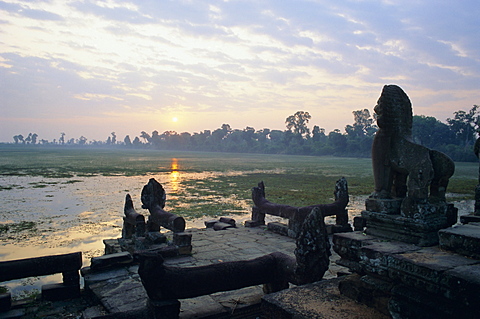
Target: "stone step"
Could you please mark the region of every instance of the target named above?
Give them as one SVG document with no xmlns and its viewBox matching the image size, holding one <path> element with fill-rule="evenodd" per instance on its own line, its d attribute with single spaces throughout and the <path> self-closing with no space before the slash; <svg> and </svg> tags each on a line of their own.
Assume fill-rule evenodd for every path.
<svg viewBox="0 0 480 319">
<path fill-rule="evenodd" d="M 455 252 L 473 258 L 480 259 L 480 226 L 473 224 L 468 224 L 464 225 L 460 225 L 441 230 L 439 232 L 439 244 L 441 248 L 447 250 Z"/>
</svg>

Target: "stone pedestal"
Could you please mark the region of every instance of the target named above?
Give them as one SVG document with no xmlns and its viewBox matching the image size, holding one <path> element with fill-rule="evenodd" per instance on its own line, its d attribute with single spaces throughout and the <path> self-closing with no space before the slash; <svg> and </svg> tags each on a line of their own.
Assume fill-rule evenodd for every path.
<svg viewBox="0 0 480 319">
<path fill-rule="evenodd" d="M 373 199 L 369 198 L 366 202 L 367 210 L 362 212 L 362 217 L 364 220 L 367 234 L 421 246 L 433 246 L 438 244 L 438 230 L 447 228 L 456 223 L 457 217 L 457 209 L 451 204 L 447 204 L 443 202 L 437 204 L 425 203 L 412 205 L 408 214 L 400 212 L 402 203 L 402 199 Z"/>
</svg>

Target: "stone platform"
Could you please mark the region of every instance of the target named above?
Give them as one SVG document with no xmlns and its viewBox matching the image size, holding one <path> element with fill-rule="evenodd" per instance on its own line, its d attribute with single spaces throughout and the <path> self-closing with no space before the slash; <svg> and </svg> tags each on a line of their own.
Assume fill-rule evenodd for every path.
<svg viewBox="0 0 480 319">
<path fill-rule="evenodd" d="M 360 232 L 333 235 L 334 250 L 342 257 L 337 263 L 350 268 L 357 276 L 349 276 L 340 286 L 340 291 L 355 300 L 376 308 L 385 313 L 389 313 L 396 318 L 479 318 L 480 308 L 480 260 L 471 258 L 451 251 L 442 249 L 438 246 L 430 247 L 423 247 L 364 234 Z M 478 243 L 480 227 L 463 225 L 457 229 L 453 228 L 441 231 L 449 241 L 445 240 L 445 248 L 452 249 L 457 248 L 459 235 L 470 235 L 465 240 L 472 248 L 474 243 Z"/>
<path fill-rule="evenodd" d="M 271 232 L 262 227 L 249 228 L 241 226 L 235 228 L 230 228 L 220 231 L 215 231 L 211 229 L 187 229 L 186 232 L 192 233 L 192 255 L 179 256 L 166 259 L 165 264 L 175 266 L 189 267 L 206 265 L 231 261 L 246 260 L 256 258 L 277 251 L 294 256 L 295 240 L 286 236 L 282 236 Z M 85 289 L 90 291 L 105 309 L 108 314 L 101 318 L 140 318 L 145 317 L 147 296 L 137 273 L 138 265 L 126 263 L 105 270 L 92 271 L 89 267 L 82 269 L 85 282 Z M 227 292 L 222 292 L 195 298 L 181 300 L 181 311 L 180 318 L 254 318 L 261 317 L 260 301 L 264 294 L 261 285 Z M 336 265 L 335 260 L 339 258 L 335 253 L 331 258 L 330 268 L 325 274 L 324 279 L 336 278 L 338 272 L 347 272 L 346 268 Z"/>
<path fill-rule="evenodd" d="M 271 294 L 265 295 L 262 300 L 261 310 L 263 319 L 272 319 L 329 318 L 345 318 L 368 319 L 386 319 L 390 317 L 376 310 L 365 305 L 360 304 L 353 300 L 341 294 L 338 287 L 343 280 L 341 277 L 333 279 L 321 281 L 311 284 L 296 287 Z"/>
</svg>

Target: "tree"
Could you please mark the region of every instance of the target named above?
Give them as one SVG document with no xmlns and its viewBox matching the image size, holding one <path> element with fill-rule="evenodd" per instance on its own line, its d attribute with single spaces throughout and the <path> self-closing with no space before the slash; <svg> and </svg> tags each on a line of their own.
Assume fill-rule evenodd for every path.
<svg viewBox="0 0 480 319">
<path fill-rule="evenodd" d="M 451 144 L 455 143 L 455 134 L 450 128 L 447 124 L 441 122 L 434 117 L 421 115 L 414 115 L 412 123 L 412 135 L 414 142 L 425 146 L 431 148 L 436 148 L 441 145 Z"/>
<path fill-rule="evenodd" d="M 144 131 L 142 131 L 140 137 L 143 138 L 146 144 L 150 144 L 151 140 L 151 136 L 149 134 Z"/>
<path fill-rule="evenodd" d="M 65 135 L 67 135 L 63 132 L 59 134 L 61 134 L 61 136 L 59 140 L 59 144 L 63 145 L 65 142 Z"/>
<path fill-rule="evenodd" d="M 136 137 L 135 137 L 132 143 L 134 146 L 138 146 L 142 144 L 138 136 Z"/>
<path fill-rule="evenodd" d="M 131 146 L 132 144 L 131 140 L 129 136 L 130 135 L 126 135 L 124 139 L 124 142 L 126 146 Z"/>
<path fill-rule="evenodd" d="M 316 125 L 313 127 L 312 134 L 313 135 L 312 139 L 314 142 L 318 142 L 322 143 L 326 142 L 327 137 L 326 137 L 324 128 L 320 128 L 320 127 Z"/>
<path fill-rule="evenodd" d="M 311 119 L 311 115 L 307 112 L 302 111 L 298 111 L 293 115 L 288 116 L 285 121 L 287 129 L 288 130 L 295 134 L 299 134 L 303 136 L 309 135 L 310 131 L 306 125 L 309 121 Z"/>
<path fill-rule="evenodd" d="M 115 132 L 113 132 L 111 133 L 112 137 L 111 140 L 111 144 L 116 144 L 116 136 Z"/>
<path fill-rule="evenodd" d="M 81 136 L 78 140 L 78 144 L 81 145 L 85 145 L 87 140 L 87 138 L 83 136 Z"/>
<path fill-rule="evenodd" d="M 448 118 L 447 122 L 451 129 L 455 134 L 457 138 L 461 141 L 465 148 L 467 148 L 472 145 L 479 127 L 480 117 L 477 112 L 479 105 L 475 105 L 467 112 L 461 110 L 454 112 L 454 118 Z"/>
</svg>

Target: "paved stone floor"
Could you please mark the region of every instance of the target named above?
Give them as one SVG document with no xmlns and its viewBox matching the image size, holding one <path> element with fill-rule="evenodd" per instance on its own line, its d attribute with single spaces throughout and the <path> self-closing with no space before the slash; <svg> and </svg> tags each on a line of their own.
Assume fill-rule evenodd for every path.
<svg viewBox="0 0 480 319">
<path fill-rule="evenodd" d="M 141 318 L 145 316 L 145 308 L 147 297 L 138 275 L 138 265 L 129 265 L 107 270 L 95 272 L 84 271 L 85 289 L 81 298 L 62 302 L 42 302 L 12 310 L 11 316 L 4 316 L 0 313 L 0 318 L 104 318 Z M 192 254 L 187 256 L 180 256 L 167 259 L 165 264 L 186 267 L 190 267 L 232 261 L 253 259 L 277 251 L 294 256 L 295 243 L 294 239 L 267 231 L 264 227 L 253 228 L 239 227 L 218 231 L 210 229 L 187 229 L 186 232 L 192 233 Z M 264 294 L 261 285 L 227 292 L 223 292 L 201 297 L 181 300 L 181 318 L 203 318 L 207 317 L 224 318 L 258 318 L 260 311 L 260 301 Z M 346 268 L 336 265 L 335 260 L 339 258 L 332 250 L 330 269 L 326 273 L 324 278 L 329 279 L 337 277 L 337 271 L 347 272 Z"/>
<path fill-rule="evenodd" d="M 192 233 L 192 254 L 187 256 L 180 256 L 167 259 L 165 264 L 186 267 L 201 266 L 216 263 L 253 259 L 277 251 L 294 256 L 295 243 L 294 239 L 267 231 L 264 227 L 250 228 L 240 227 L 217 231 L 210 229 L 187 229 L 186 232 Z M 134 265 L 104 272 L 90 273 L 85 276 L 85 287 L 91 290 L 105 308 L 108 313 L 118 313 L 128 311 L 141 311 L 145 307 L 146 295 L 137 273 L 138 266 Z M 191 299 L 181 300 L 181 318 L 196 318 L 213 315 L 229 315 L 242 313 L 246 316 L 253 306 L 258 306 L 263 295 L 262 286 L 256 286 L 228 292 L 223 292 Z M 338 271 L 346 271 L 346 269 L 335 264 L 335 259 L 339 257 L 335 254 L 331 259 L 331 266 L 325 275 L 325 279 L 335 278 Z"/>
</svg>

